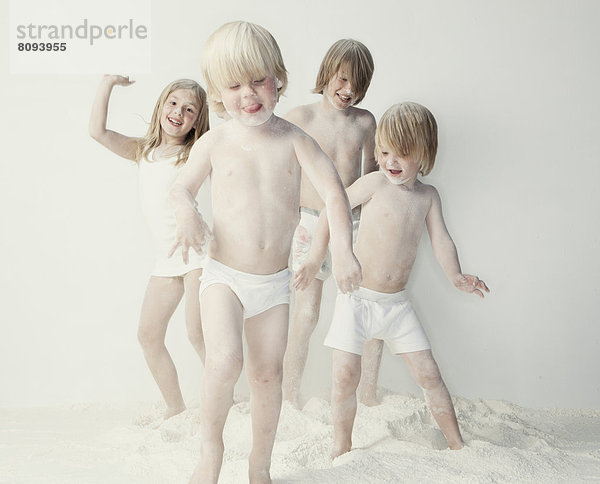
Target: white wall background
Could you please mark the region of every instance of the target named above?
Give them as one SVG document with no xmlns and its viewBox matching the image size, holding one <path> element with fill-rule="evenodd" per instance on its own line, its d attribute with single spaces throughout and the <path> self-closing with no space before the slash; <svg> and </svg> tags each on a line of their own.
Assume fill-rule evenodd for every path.
<svg viewBox="0 0 600 484">
<path fill-rule="evenodd" d="M 425 235 L 409 288 L 451 392 L 465 397 L 503 399 L 534 407 L 600 407 L 600 325 L 600 230 L 597 213 L 600 203 L 599 93 L 600 3 L 594 0 L 424 1 L 279 1 L 269 0 L 214 2 L 176 0 L 152 3 L 152 75 L 138 76 L 135 86 L 114 91 L 109 121 L 112 128 L 131 135 L 142 135 L 160 89 L 175 77 L 201 78 L 199 59 L 206 37 L 225 21 L 244 19 L 265 25 L 279 41 L 290 75 L 290 87 L 277 112 L 319 99 L 310 92 L 322 55 L 335 40 L 349 36 L 363 41 L 373 53 L 377 70 L 363 106 L 379 118 L 390 104 L 404 100 L 419 101 L 430 108 L 439 121 L 440 147 L 436 166 L 426 181 L 437 186 L 442 196 L 447 224 L 457 244 L 464 270 L 482 276 L 493 290 L 485 302 L 454 290 L 437 265 Z M 1 77 L 0 248 L 0 406 L 31 406 L 93 401 L 160 400 L 136 340 L 137 317 L 146 281 L 153 262 L 150 238 L 138 207 L 136 167 L 95 143 L 87 134 L 88 113 L 100 76 L 21 76 L 8 74 L 8 42 L 1 43 L 4 61 Z M 182 312 L 177 312 L 167 337 L 187 399 L 196 397 L 203 370 L 186 338 Z M 332 308 L 333 286 L 328 284 L 321 322 L 314 336 L 306 377 L 306 394 L 327 395 L 331 354 L 321 344 Z M 385 355 L 380 383 L 397 392 L 418 393 L 400 359 Z M 7 14 L 0 23 L 7 30 Z"/>
</svg>

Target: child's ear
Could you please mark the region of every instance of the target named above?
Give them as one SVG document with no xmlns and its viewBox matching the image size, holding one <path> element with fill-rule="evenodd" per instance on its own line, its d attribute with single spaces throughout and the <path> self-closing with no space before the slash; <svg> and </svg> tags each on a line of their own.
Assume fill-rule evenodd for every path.
<svg viewBox="0 0 600 484">
<path fill-rule="evenodd" d="M 283 82 L 277 78 L 276 79 L 276 83 L 277 89 L 281 89 L 283 86 Z"/>
</svg>

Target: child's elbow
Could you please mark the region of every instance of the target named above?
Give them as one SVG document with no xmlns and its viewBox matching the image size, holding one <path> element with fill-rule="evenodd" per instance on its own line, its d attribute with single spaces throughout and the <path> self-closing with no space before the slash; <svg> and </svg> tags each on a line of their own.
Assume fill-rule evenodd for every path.
<svg viewBox="0 0 600 484">
<path fill-rule="evenodd" d="M 88 128 L 89 135 L 96 141 L 101 142 L 102 136 L 102 131 L 95 126 L 91 124 L 90 124 Z"/>
</svg>

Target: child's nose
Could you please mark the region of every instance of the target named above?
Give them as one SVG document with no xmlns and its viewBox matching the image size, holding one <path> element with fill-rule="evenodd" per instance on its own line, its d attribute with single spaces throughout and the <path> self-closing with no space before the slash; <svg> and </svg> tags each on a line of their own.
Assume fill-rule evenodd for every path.
<svg viewBox="0 0 600 484">
<path fill-rule="evenodd" d="M 247 96 L 250 95 L 254 95 L 256 92 L 254 86 L 251 84 L 246 84 L 245 86 L 244 84 L 243 94 Z"/>
</svg>

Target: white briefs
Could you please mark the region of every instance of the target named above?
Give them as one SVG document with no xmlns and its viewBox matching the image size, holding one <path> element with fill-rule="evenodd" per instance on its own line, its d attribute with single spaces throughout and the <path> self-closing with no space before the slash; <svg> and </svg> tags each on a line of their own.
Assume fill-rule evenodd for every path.
<svg viewBox="0 0 600 484">
<path fill-rule="evenodd" d="M 280 304 L 289 304 L 290 298 L 290 285 L 291 273 L 288 268 L 273 274 L 266 275 L 245 273 L 234 269 L 207 256 L 205 266 L 200 280 L 201 282 L 199 292 L 201 296 L 205 289 L 214 284 L 223 284 L 229 287 L 239 299 L 242 305 L 245 319 L 250 318 Z"/>
<path fill-rule="evenodd" d="M 405 290 L 395 293 L 383 293 L 360 287 L 357 291 L 351 294 L 338 293 L 331 325 L 324 342 L 326 346 L 355 354 L 362 355 L 364 344 L 371 339 L 379 339 L 384 340 L 393 354 L 397 354 L 431 349 L 429 341 L 419 321 Z"/>
</svg>

